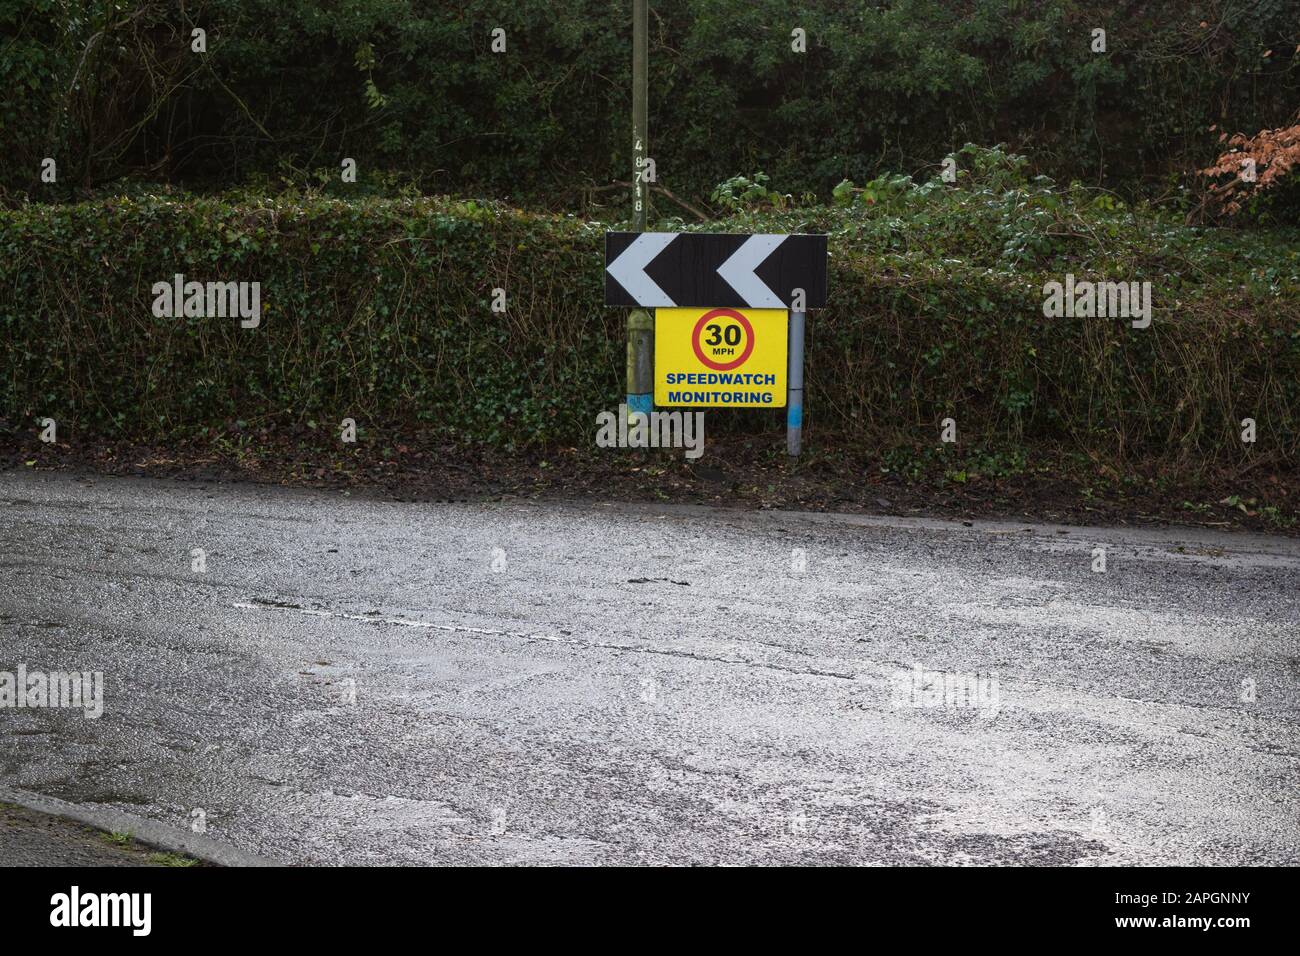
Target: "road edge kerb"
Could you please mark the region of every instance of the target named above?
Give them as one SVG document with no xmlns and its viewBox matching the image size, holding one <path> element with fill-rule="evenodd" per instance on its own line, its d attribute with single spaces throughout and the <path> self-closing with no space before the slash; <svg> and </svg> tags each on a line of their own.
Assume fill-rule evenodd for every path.
<svg viewBox="0 0 1300 956">
<path fill-rule="evenodd" d="M 904 531 L 947 531 L 989 534 L 1030 533 L 1048 541 L 1068 535 L 1074 541 L 1113 540 L 1129 546 L 1154 547 L 1181 544 L 1212 544 L 1234 553 L 1252 552 L 1300 562 L 1300 536 L 1252 529 L 1223 529 L 1181 524 L 1145 525 L 1102 524 L 1090 525 L 1065 523 L 1038 518 L 984 517 L 970 518 L 880 514 L 858 512 L 793 510 L 788 508 L 746 509 L 695 503 L 556 498 L 548 500 L 522 499 L 492 503 L 534 506 L 551 504 L 586 511 L 612 511 L 691 517 L 709 514 L 819 524 L 833 524 Z"/>
<path fill-rule="evenodd" d="M 201 834 L 193 833 L 171 825 L 121 812 L 110 808 L 86 806 L 0 784 L 0 802 L 13 804 L 27 810 L 70 820 L 109 833 L 129 833 L 136 842 L 167 852 L 183 854 L 212 865 L 224 867 L 276 867 L 285 865 L 238 849 Z"/>
</svg>

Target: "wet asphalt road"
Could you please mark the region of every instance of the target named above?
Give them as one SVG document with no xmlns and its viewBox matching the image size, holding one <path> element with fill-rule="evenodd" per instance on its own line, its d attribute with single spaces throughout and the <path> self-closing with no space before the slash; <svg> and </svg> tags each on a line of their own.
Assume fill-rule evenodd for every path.
<svg viewBox="0 0 1300 956">
<path fill-rule="evenodd" d="M 49 708 L 0 709 L 0 782 L 78 802 L 102 804 L 183 827 L 202 820 L 209 836 L 277 860 L 299 863 L 698 863 L 1300 864 L 1300 544 L 1293 540 L 1200 531 L 1122 531 L 720 511 L 705 508 L 522 503 L 416 504 L 262 487 L 8 473 L 0 477 L 0 669 L 103 671 L 107 698 L 101 719 Z M 980 697 L 931 697 L 973 679 Z M 205 550 L 207 571 L 192 571 L 193 548 Z M 1106 572 L 1092 571 L 1097 546 L 1106 547 Z M 909 691 L 916 667 L 930 690 Z"/>
</svg>

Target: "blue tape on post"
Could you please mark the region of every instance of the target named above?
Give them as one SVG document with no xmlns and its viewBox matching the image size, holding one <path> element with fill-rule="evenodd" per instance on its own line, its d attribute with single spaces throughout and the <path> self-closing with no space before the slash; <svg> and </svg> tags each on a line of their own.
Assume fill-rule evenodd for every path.
<svg viewBox="0 0 1300 956">
<path fill-rule="evenodd" d="M 644 414 L 649 415 L 653 409 L 653 395 L 648 393 L 636 395 L 629 394 L 626 398 L 626 402 L 629 414 Z"/>
<path fill-rule="evenodd" d="M 789 405 L 787 412 L 787 423 L 788 427 L 798 428 L 802 426 L 803 411 L 801 406 L 793 405 Z"/>
</svg>

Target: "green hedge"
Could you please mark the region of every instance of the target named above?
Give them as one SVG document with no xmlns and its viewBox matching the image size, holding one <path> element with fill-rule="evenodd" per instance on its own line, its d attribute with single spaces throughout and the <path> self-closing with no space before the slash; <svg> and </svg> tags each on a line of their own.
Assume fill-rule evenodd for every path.
<svg viewBox="0 0 1300 956">
<path fill-rule="evenodd" d="M 508 445 L 591 444 L 596 413 L 622 400 L 624 312 L 603 307 L 602 224 L 447 199 L 343 201 L 315 198 L 257 201 L 157 197 L 0 212 L 0 417 L 25 430 L 47 414 L 75 433 L 151 440 L 252 426 L 355 419 L 373 435 L 430 434 L 444 440 Z M 869 449 L 935 445 L 940 419 L 955 417 L 962 442 L 1004 448 L 1071 448 L 1111 463 L 1138 459 L 1183 468 L 1262 461 L 1291 469 L 1300 443 L 1300 257 L 1295 236 L 1190 230 L 1148 212 L 1023 178 L 999 153 L 948 187 L 893 177 L 842 190 L 838 207 L 743 212 L 715 229 L 831 232 L 830 302 L 809 323 L 808 404 L 812 438 Z M 1070 270 L 1080 277 L 1153 281 L 1156 313 L 1151 328 L 1137 331 L 1120 319 L 1044 319 L 1042 284 Z M 237 319 L 154 318 L 151 286 L 180 272 L 190 279 L 259 281 L 264 312 L 259 329 L 243 329 Z M 711 427 L 773 428 L 775 415 L 714 414 Z M 1237 438 L 1242 417 L 1258 420 L 1259 442 L 1247 448 Z M 506 314 L 491 311 L 493 288 L 507 290 Z"/>
<path fill-rule="evenodd" d="M 69 419 L 96 433 L 154 437 L 224 424 L 352 417 L 374 430 L 425 425 L 485 441 L 545 440 L 572 433 L 582 407 L 606 403 L 618 388 L 618 317 L 600 307 L 599 231 L 575 221 L 527 216 L 495 206 L 437 201 L 223 203 L 150 199 L 0 213 L 0 242 L 11 259 L 0 268 L 3 387 L 2 415 L 21 419 L 39 412 Z M 151 286 L 178 273 L 202 281 L 259 281 L 263 313 L 260 328 L 244 329 L 237 320 L 153 317 Z M 491 311 L 491 291 L 506 288 L 508 312 Z"/>
</svg>

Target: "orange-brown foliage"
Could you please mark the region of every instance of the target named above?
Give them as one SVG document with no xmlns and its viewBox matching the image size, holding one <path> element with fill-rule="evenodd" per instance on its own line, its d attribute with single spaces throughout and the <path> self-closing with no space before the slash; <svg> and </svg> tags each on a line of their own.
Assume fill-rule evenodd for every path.
<svg viewBox="0 0 1300 956">
<path fill-rule="evenodd" d="M 1209 206 L 1227 215 L 1233 215 L 1242 209 L 1244 201 L 1257 192 L 1269 189 L 1300 163 L 1300 113 L 1291 125 L 1262 131 L 1251 138 L 1239 133 L 1229 138 L 1227 132 L 1220 135 L 1220 143 L 1226 142 L 1230 149 L 1219 156 L 1212 166 L 1199 171 L 1201 175 L 1214 178 L 1230 174 L 1228 181 L 1210 184 L 1207 198 Z M 1244 177 L 1254 161 L 1254 182 Z"/>
</svg>

